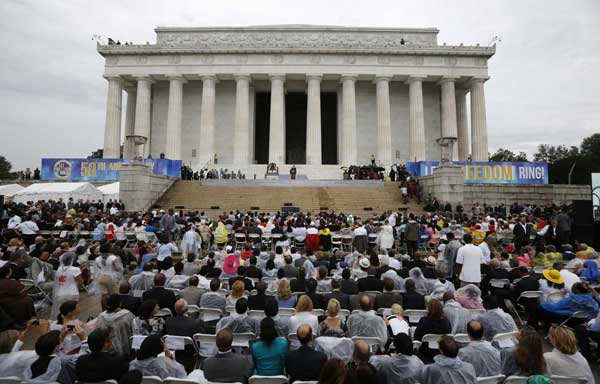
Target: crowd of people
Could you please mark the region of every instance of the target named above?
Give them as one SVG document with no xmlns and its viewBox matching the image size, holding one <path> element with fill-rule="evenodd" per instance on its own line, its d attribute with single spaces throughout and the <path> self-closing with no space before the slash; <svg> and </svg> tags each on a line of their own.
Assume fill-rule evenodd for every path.
<svg viewBox="0 0 600 384">
<path fill-rule="evenodd" d="M 590 363 L 595 362 L 600 331 L 598 286 L 600 278 L 598 253 L 589 245 L 580 243 L 564 207 L 516 205 L 505 211 L 478 207 L 450 218 L 441 209 L 421 215 L 391 212 L 362 217 L 333 212 L 287 213 L 228 212 L 213 218 L 202 212 L 128 212 L 116 201 L 106 206 L 89 202 L 54 201 L 6 205 L 3 218 L 0 270 L 0 377 L 13 376 L 33 382 L 98 382 L 110 379 L 128 383 L 141 382 L 142 375 L 222 382 L 248 382 L 250 375 L 286 375 L 290 381 L 313 380 L 322 383 L 476 383 L 478 378 L 499 375 L 528 377 L 531 383 L 549 383 L 552 375 L 575 377 L 594 384 Z M 199 349 L 169 339 L 175 336 L 193 337 L 198 334 L 213 335 L 214 344 L 199 342 Z M 80 320 L 82 307 L 100 303 L 102 311 Z M 40 236 L 39 228 L 66 229 L 60 238 Z M 244 348 L 233 341 L 240 332 L 257 336 Z M 81 237 L 79 227 L 91 230 L 90 238 Z M 546 335 L 552 349 L 543 353 Z M 21 349 L 28 340 L 35 350 Z"/>
<path fill-rule="evenodd" d="M 246 177 L 245 173 L 243 173 L 238 169 L 237 171 L 220 168 L 221 169 L 214 169 L 204 168 L 199 171 L 194 171 L 191 167 L 184 165 L 181 169 L 181 180 L 193 180 L 216 179 L 245 179 Z"/>
</svg>

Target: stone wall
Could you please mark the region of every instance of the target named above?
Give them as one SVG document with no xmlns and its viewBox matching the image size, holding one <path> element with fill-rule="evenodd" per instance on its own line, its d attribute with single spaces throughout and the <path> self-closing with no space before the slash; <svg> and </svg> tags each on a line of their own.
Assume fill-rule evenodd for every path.
<svg viewBox="0 0 600 384">
<path fill-rule="evenodd" d="M 152 173 L 150 167 L 144 164 L 134 163 L 132 164 L 123 164 L 120 173 L 120 185 L 119 196 L 128 211 L 141 211 L 149 209 L 172 185 L 177 179 L 172 177 L 157 175 Z"/>
</svg>

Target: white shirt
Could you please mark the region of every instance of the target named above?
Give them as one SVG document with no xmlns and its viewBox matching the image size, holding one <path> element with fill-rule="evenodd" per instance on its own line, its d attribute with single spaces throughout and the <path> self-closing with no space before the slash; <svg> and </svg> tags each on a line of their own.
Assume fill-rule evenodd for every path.
<svg viewBox="0 0 600 384">
<path fill-rule="evenodd" d="M 489 263 L 491 259 L 491 252 L 488 244 L 485 241 L 480 244 L 479 243 L 479 247 L 482 251 L 483 257 L 483 263 L 488 264 L 490 264 Z"/>
<path fill-rule="evenodd" d="M 111 207 L 109 211 L 110 213 L 110 215 L 116 215 L 118 212 L 119 211 L 117 207 L 113 206 L 114 207 Z"/>
<path fill-rule="evenodd" d="M 39 229 L 36 223 L 32 221 L 28 220 L 19 224 L 17 228 L 20 230 L 23 235 L 32 235 L 36 234 L 39 230 Z"/>
<path fill-rule="evenodd" d="M 60 293 L 56 293 L 59 295 L 79 296 L 79 291 L 77 283 L 75 279 L 81 275 L 81 270 L 77 267 L 70 266 L 68 267 L 61 267 L 57 270 L 55 279 L 57 286 L 55 289 L 59 289 Z"/>
<path fill-rule="evenodd" d="M 158 251 L 157 260 L 159 261 L 163 261 L 167 257 L 171 257 L 173 252 L 177 252 L 178 248 L 173 244 L 171 243 L 167 243 L 169 244 L 160 244 L 158 247 Z"/>
<path fill-rule="evenodd" d="M 367 236 L 367 231 L 362 225 L 361 227 L 357 227 L 354 231 L 354 236 Z"/>
<path fill-rule="evenodd" d="M 570 293 L 571 291 L 571 287 L 576 283 L 581 281 L 579 277 L 580 276 L 578 276 L 572 272 L 566 269 L 561 269 L 560 274 L 564 280 L 565 289 Z"/>
<path fill-rule="evenodd" d="M 462 269 L 459 278 L 461 281 L 471 283 L 481 283 L 481 273 L 480 266 L 483 262 L 483 254 L 481 248 L 472 244 L 466 244 L 458 249 L 456 263 L 462 264 Z"/>
<path fill-rule="evenodd" d="M 9 219 L 8 225 L 7 228 L 9 229 L 13 229 L 17 227 L 21 222 L 22 221 L 20 216 L 16 215 L 13 216 L 13 217 Z"/>
</svg>

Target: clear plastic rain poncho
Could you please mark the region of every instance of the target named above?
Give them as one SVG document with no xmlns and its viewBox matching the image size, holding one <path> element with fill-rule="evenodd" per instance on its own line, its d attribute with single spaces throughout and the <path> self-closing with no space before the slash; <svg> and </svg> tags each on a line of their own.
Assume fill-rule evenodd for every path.
<svg viewBox="0 0 600 384">
<path fill-rule="evenodd" d="M 433 291 L 434 281 L 429 279 L 425 278 L 422 271 L 419 267 L 415 267 L 409 270 L 409 277 L 413 280 L 415 284 L 416 292 L 423 295 L 429 295 Z"/>
<path fill-rule="evenodd" d="M 484 340 L 491 341 L 496 334 L 517 331 L 517 327 L 514 319 L 500 308 L 499 308 L 489 310 L 485 313 L 479 316 L 477 319 L 483 327 L 484 331 Z"/>
<path fill-rule="evenodd" d="M 278 336 L 281 337 L 287 338 L 287 337 L 289 333 L 289 317 L 276 315 L 277 316 L 270 317 L 273 319 Z"/>
<path fill-rule="evenodd" d="M 472 364 L 475 369 L 477 377 L 495 376 L 501 373 L 501 354 L 499 350 L 492 346 L 491 342 L 485 341 L 474 341 L 459 350 L 459 355 L 460 360 Z"/>
<path fill-rule="evenodd" d="M 387 341 L 388 335 L 387 328 L 383 319 L 376 315 L 375 311 L 359 311 L 361 312 L 354 313 L 349 316 L 347 323 L 348 333 L 350 337 L 358 336 L 369 337 L 379 337 L 384 345 Z"/>
<path fill-rule="evenodd" d="M 315 345 L 315 350 L 325 353 L 328 359 L 334 357 L 340 359 L 346 363 L 352 362 L 352 356 L 354 348 L 354 343 L 351 338 L 342 337 L 344 338 L 322 336 L 314 339 Z"/>
<path fill-rule="evenodd" d="M 387 250 L 393 248 L 395 239 L 394 238 L 394 234 L 392 226 L 387 224 L 382 226 L 381 230 L 378 235 L 377 239 L 377 243 L 378 243 L 381 250 Z"/>
<path fill-rule="evenodd" d="M 224 312 L 226 308 L 226 298 L 220 294 L 216 292 L 207 292 L 202 295 L 200 301 L 200 308 L 207 308 L 218 309 Z"/>
<path fill-rule="evenodd" d="M 43 384 L 52 382 L 56 382 L 62 368 L 62 362 L 59 356 L 54 356 L 50 362 L 45 373 L 34 378 L 32 378 L 31 365 L 30 363 L 26 368 L 25 373 L 25 380 L 29 383 L 37 384 L 38 383 Z M 34 360 L 32 363 L 36 361 Z"/>
<path fill-rule="evenodd" d="M 32 363 L 38 359 L 38 356 L 35 351 L 27 350 L 0 354 L 0 376 L 5 377 L 16 377 L 25 381 L 25 372 Z"/>
<path fill-rule="evenodd" d="M 79 301 L 79 289 L 76 281 L 76 277 L 81 275 L 81 269 L 71 266 L 75 260 L 75 253 L 71 252 L 67 252 L 59 257 L 60 265 L 55 274 L 55 278 L 54 282 L 53 291 L 52 308 L 50 316 L 50 320 L 56 320 L 60 307 L 65 301 Z"/>
<path fill-rule="evenodd" d="M 223 329 L 229 329 L 233 333 L 253 333 L 256 335 L 258 335 L 260 331 L 260 323 L 258 319 L 251 317 L 246 314 L 239 315 L 241 314 L 234 313 L 229 316 L 221 318 L 218 322 L 216 326 L 216 333 Z"/>
<path fill-rule="evenodd" d="M 410 356 L 401 354 L 392 354 L 390 355 L 380 355 L 372 356 L 369 361 L 377 370 L 385 372 L 388 379 L 387 383 L 394 384 L 408 384 L 419 383 L 415 376 L 418 374 L 424 365 L 422 361 L 415 355 Z"/>
<path fill-rule="evenodd" d="M 150 271 L 142 271 L 141 273 L 134 275 L 129 279 L 129 283 L 131 286 L 131 292 L 134 297 L 142 297 L 143 293 L 148 290 L 152 289 L 154 286 L 154 278 L 155 274 Z"/>
<path fill-rule="evenodd" d="M 135 316 L 129 311 L 125 309 L 121 309 L 116 312 L 111 312 L 105 311 L 99 314 L 95 323 L 95 328 L 108 328 L 111 330 L 110 335 L 112 346 L 109 352 L 114 353 L 121 357 L 128 357 L 130 352 L 130 339 L 132 335 L 132 323 Z"/>
<path fill-rule="evenodd" d="M 200 235 L 196 231 L 195 225 L 192 225 L 190 229 L 187 231 L 185 233 L 182 240 L 181 247 L 182 255 L 184 259 L 192 252 L 198 259 L 199 254 L 199 250 L 201 247 L 202 240 Z"/>
<path fill-rule="evenodd" d="M 186 378 L 187 374 L 184 367 L 179 363 L 173 360 L 163 356 L 156 356 L 158 357 L 153 357 L 142 360 L 134 360 L 130 363 L 129 368 L 130 371 L 135 370 L 141 371 L 144 376 L 157 376 L 163 379 L 170 377 L 179 378 L 181 379 Z"/>
<path fill-rule="evenodd" d="M 463 334 L 467 333 L 467 325 L 472 317 L 469 311 L 461 306 L 456 300 L 450 300 L 445 303 L 443 308 L 445 316 L 451 324 L 451 334 Z"/>
<path fill-rule="evenodd" d="M 381 275 L 381 280 L 382 280 L 387 277 L 388 278 L 392 279 L 394 282 L 394 289 L 397 290 L 404 290 L 404 279 L 397 274 L 395 270 L 390 269 Z"/>
<path fill-rule="evenodd" d="M 456 301 L 460 303 L 464 308 L 471 309 L 484 309 L 481 297 L 481 291 L 475 284 L 470 284 L 458 289 L 456 292 Z"/>
<path fill-rule="evenodd" d="M 303 268 L 305 269 L 306 273 L 306 277 L 305 277 L 307 280 L 312 278 L 316 279 L 317 275 L 316 269 L 315 268 L 313 264 L 310 260 L 306 260 L 303 264 Z"/>
<path fill-rule="evenodd" d="M 112 254 L 103 254 L 94 260 L 94 278 L 96 289 L 102 294 L 108 294 L 115 293 L 123 277 L 123 266 L 120 257 Z"/>
<path fill-rule="evenodd" d="M 473 384 L 478 382 L 472 365 L 463 362 L 457 358 L 452 358 L 441 355 L 434 356 L 434 364 L 430 364 L 424 367 L 417 376 L 419 383 L 424 384 L 450 383 L 455 384 Z"/>
<path fill-rule="evenodd" d="M 454 285 L 451 281 L 447 280 L 443 282 L 439 280 L 434 280 L 433 283 L 433 289 L 430 296 L 438 300 L 442 300 L 444 293 L 448 292 L 455 293 L 455 289 Z"/>
</svg>

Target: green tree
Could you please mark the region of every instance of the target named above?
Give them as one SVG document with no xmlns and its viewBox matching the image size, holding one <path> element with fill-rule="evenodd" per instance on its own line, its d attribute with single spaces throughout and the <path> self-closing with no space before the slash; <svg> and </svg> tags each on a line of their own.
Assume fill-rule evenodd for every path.
<svg viewBox="0 0 600 384">
<path fill-rule="evenodd" d="M 495 153 L 490 156 L 490 161 L 499 162 L 526 162 L 528 161 L 526 152 L 520 152 L 516 155 L 512 150 L 500 148 Z"/>
<path fill-rule="evenodd" d="M 573 157 L 577 157 L 579 154 L 579 148 L 575 146 L 567 147 L 563 145 L 556 146 L 545 144 L 540 144 L 537 151 L 534 155 L 534 161 L 542 162 L 546 162 L 550 164 L 556 163 L 557 161 Z"/>
<path fill-rule="evenodd" d="M 0 155 L 0 179 L 13 179 L 15 175 L 11 174 L 12 165 L 5 157 Z"/>
<path fill-rule="evenodd" d="M 580 149 L 581 154 L 584 156 L 589 156 L 595 158 L 600 158 L 600 133 L 597 133 L 583 139 Z"/>
</svg>

